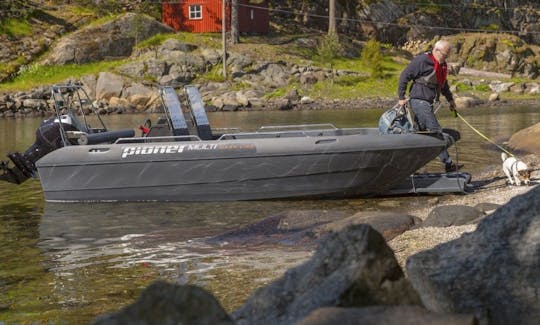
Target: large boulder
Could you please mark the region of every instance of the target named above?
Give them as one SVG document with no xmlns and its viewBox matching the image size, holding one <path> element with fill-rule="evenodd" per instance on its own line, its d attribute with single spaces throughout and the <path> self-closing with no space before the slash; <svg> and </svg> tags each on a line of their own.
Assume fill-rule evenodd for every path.
<svg viewBox="0 0 540 325">
<path fill-rule="evenodd" d="M 338 233 L 331 233 L 321 244 L 311 259 L 299 266 L 288 270 L 283 276 L 267 286 L 257 290 L 240 309 L 233 312 L 232 317 L 237 324 L 292 324 L 304 318 L 311 312 L 322 307 L 358 307 L 374 305 L 397 305 L 406 304 L 413 305 L 419 303 L 417 295 L 410 286 L 397 262 L 391 249 L 387 246 L 383 237 L 367 224 L 350 226 Z"/>
<path fill-rule="evenodd" d="M 512 135 L 507 144 L 514 150 L 523 152 L 540 154 L 540 123 L 537 123 Z"/>
<path fill-rule="evenodd" d="M 540 318 L 540 222 L 540 187 L 536 187 L 525 194 L 516 197 L 480 222 L 476 230 L 457 239 L 411 256 L 407 262 L 407 273 L 411 282 L 420 295 L 423 303 L 430 311 L 457 313 L 474 313 L 492 324 L 536 324 Z"/>
<path fill-rule="evenodd" d="M 134 47 L 137 43 L 159 33 L 172 33 L 173 29 L 160 23 L 154 19 L 148 16 L 139 14 L 128 13 L 100 25 L 90 25 L 64 37 L 53 47 L 48 55 L 42 61 L 43 64 L 49 65 L 75 63 L 81 64 L 82 63 L 94 62 L 109 58 L 127 57 L 131 55 Z"/>
<path fill-rule="evenodd" d="M 124 81 L 122 77 L 116 74 L 111 73 L 107 72 L 100 72 L 98 79 L 97 79 L 95 92 L 97 100 L 103 99 L 108 100 L 113 97 L 120 97 L 122 93 L 124 86 Z"/>
<path fill-rule="evenodd" d="M 159 324 L 209 324 L 218 324 L 223 325 L 234 324 L 223 308 L 212 294 L 201 288 L 196 286 L 171 284 L 163 281 L 157 281 L 144 290 L 138 300 L 134 303 L 113 314 L 98 317 L 94 322 L 95 325 L 136 324 L 142 325 Z"/>
</svg>

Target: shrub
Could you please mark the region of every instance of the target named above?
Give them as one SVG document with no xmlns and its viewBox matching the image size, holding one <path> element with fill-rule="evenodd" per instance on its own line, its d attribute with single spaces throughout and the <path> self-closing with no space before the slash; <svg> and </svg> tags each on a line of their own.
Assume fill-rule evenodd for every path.
<svg viewBox="0 0 540 325">
<path fill-rule="evenodd" d="M 381 78 L 384 76 L 383 61 L 383 56 L 382 56 L 380 43 L 374 39 L 372 39 L 367 42 L 362 50 L 360 60 L 364 66 L 370 69 L 372 78 Z"/>
<path fill-rule="evenodd" d="M 317 49 L 317 53 L 322 63 L 329 63 L 332 68 L 333 59 L 337 58 L 342 50 L 342 46 L 339 42 L 339 38 L 337 34 L 330 34 L 324 36 L 321 41 Z"/>
</svg>

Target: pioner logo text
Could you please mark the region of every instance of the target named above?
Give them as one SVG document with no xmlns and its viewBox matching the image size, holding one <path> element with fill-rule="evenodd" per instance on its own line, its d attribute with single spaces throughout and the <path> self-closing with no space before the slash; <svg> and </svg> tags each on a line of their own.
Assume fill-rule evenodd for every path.
<svg viewBox="0 0 540 325">
<path fill-rule="evenodd" d="M 181 153 L 185 151 L 192 151 L 209 150 L 213 150 L 217 149 L 218 145 L 216 144 L 188 144 L 184 145 L 152 145 L 146 146 L 124 147 L 121 158 L 127 158 L 128 156 L 139 155 L 145 155 L 168 154 L 176 154 Z"/>
</svg>

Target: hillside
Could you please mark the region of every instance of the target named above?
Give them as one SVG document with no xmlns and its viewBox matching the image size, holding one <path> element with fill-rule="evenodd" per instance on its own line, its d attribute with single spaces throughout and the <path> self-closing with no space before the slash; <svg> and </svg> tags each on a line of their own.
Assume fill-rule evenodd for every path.
<svg viewBox="0 0 540 325">
<path fill-rule="evenodd" d="M 513 39 L 507 45 L 524 54 L 531 54 L 528 44 L 540 44 L 540 36 L 537 32 L 540 13 L 540 4 L 535 1 L 512 1 L 510 6 L 503 0 L 490 0 L 474 5 L 467 1 L 455 1 L 450 4 L 446 1 L 433 1 L 406 5 L 401 1 L 374 1 L 356 0 L 336 3 L 337 29 L 342 38 L 342 43 L 354 47 L 346 54 L 357 55 L 361 43 L 373 38 L 390 47 L 411 49 L 409 45 L 428 42 L 437 37 L 455 35 L 464 32 L 481 32 L 508 31 L 519 36 L 517 41 Z M 3 45 L 0 49 L 0 82 L 14 77 L 25 66 L 33 63 L 61 37 L 82 27 L 124 12 L 139 12 L 147 14 L 156 19 L 160 20 L 160 5 L 159 1 L 127 0 L 84 0 L 60 1 L 35 0 L 26 2 L 12 1 L 0 3 L 0 40 Z M 255 44 L 275 44 L 280 42 L 283 36 L 320 36 L 326 32 L 328 24 L 328 0 L 302 1 L 274 1 L 269 1 L 271 20 L 271 37 Z M 528 62 L 526 67 L 514 67 L 510 70 L 490 64 L 486 66 L 475 61 L 488 59 L 494 55 L 491 50 L 477 55 L 464 55 L 462 60 L 468 59 L 469 68 L 487 69 L 535 78 L 537 71 L 531 71 L 533 64 Z M 504 47 L 495 49 L 504 52 Z M 514 57 L 505 57 L 510 61 Z"/>
<path fill-rule="evenodd" d="M 414 54 L 427 50 L 438 37 L 393 44 L 375 41 L 375 51 L 382 54 L 380 61 L 375 63 L 363 60 L 363 51 L 370 50 L 364 35 L 339 32 L 339 44 L 327 37 L 322 25 L 317 29 L 295 20 L 272 20 L 272 31 L 269 35 L 257 36 L 243 35 L 239 44 L 228 44 L 227 79 L 222 76 L 221 34 L 174 33 L 151 16 L 131 14 L 109 15 L 103 18 L 103 11 L 77 5 L 81 1 L 74 1 L 69 5 L 43 5 L 27 14 L 26 19 L 4 18 L 2 28 L 8 31 L 1 36 L 8 45 L 0 50 L 0 69 L 5 81 L 0 84 L 0 92 L 39 89 L 17 95 L 6 95 L 0 98 L 0 112 L 5 116 L 16 116 L 21 112 L 42 112 L 47 103 L 47 89 L 41 87 L 68 80 L 90 79 L 92 88 L 103 74 L 108 77 L 122 76 L 123 80 L 120 89 L 147 87 L 146 92 L 151 93 L 156 85 L 179 85 L 193 82 L 200 86 L 206 102 L 217 109 L 234 109 L 265 106 L 289 109 L 305 97 L 307 102 L 328 103 L 328 107 L 337 107 L 331 100 L 338 99 L 342 107 L 358 106 L 358 98 L 368 102 L 368 107 L 387 106 L 386 102 L 378 103 L 379 98 L 394 98 L 398 74 Z M 540 86 L 534 81 L 539 75 L 540 59 L 538 46 L 526 43 L 522 38 L 509 34 L 477 33 L 461 33 L 444 36 L 456 46 L 450 58 L 453 74 L 450 79 L 454 89 L 467 105 L 487 100 L 492 92 L 507 92 L 504 97 L 533 98 L 538 94 Z M 110 112 L 154 109 L 150 106 L 139 107 L 128 99 L 125 91 L 112 96 L 121 98 L 120 106 L 104 110 Z M 25 97 L 38 102 L 32 107 L 23 107 Z M 138 11 L 136 7 L 122 8 L 116 11 Z M 14 60 L 9 56 L 14 53 L 18 55 Z"/>
</svg>

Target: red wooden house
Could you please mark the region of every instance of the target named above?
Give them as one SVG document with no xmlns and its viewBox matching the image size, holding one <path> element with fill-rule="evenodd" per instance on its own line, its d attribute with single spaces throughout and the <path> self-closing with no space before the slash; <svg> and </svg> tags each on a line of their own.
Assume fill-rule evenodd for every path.
<svg viewBox="0 0 540 325">
<path fill-rule="evenodd" d="M 162 3 L 162 22 L 172 27 L 177 31 L 187 31 L 196 33 L 201 32 L 221 32 L 222 28 L 222 1 L 226 1 L 226 25 L 227 31 L 230 31 L 230 26 L 231 0 L 164 0 Z M 238 9 L 239 33 L 260 34 L 265 34 L 269 32 L 269 19 L 268 0 L 238 0 Z"/>
</svg>

